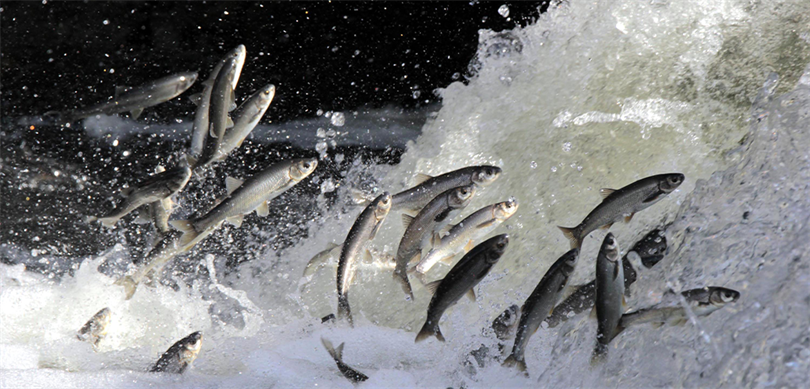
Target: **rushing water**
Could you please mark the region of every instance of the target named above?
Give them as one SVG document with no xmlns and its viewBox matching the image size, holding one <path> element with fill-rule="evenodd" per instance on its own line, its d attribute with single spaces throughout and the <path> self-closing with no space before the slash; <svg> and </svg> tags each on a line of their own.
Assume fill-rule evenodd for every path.
<svg viewBox="0 0 810 389">
<path fill-rule="evenodd" d="M 319 342 L 321 335 L 345 346 L 344 361 L 370 376 L 367 386 L 493 387 L 500 386 L 607 387 L 626 385 L 641 387 L 801 387 L 810 379 L 810 243 L 810 207 L 806 199 L 810 193 L 810 26 L 810 2 L 785 0 L 777 5 L 732 1 L 569 2 L 554 6 L 534 24 L 507 33 L 481 32 L 479 55 L 470 64 L 477 74 L 466 84 L 457 81 L 441 91 L 444 104 L 408 145 L 399 165 L 346 162 L 335 202 L 312 196 L 312 215 L 284 221 L 288 227 L 304 225 L 291 246 L 275 251 L 260 243 L 243 247 L 265 248 L 235 271 L 225 272 L 223 262 L 246 254 L 237 248 L 208 254 L 202 247 L 183 260 L 200 262 L 206 270 L 191 277 L 175 276 L 174 286 L 141 287 L 129 301 L 105 263 L 128 263 L 131 249 L 124 240 L 102 253 L 82 259 L 81 266 L 61 277 L 24 270 L 58 264 L 62 258 L 12 247 L 2 248 L 18 265 L 0 265 L 0 387 L 256 387 L 349 386 Z M 415 333 L 423 321 L 430 295 L 413 278 L 415 301 L 408 302 L 386 268 L 361 266 L 351 297 L 357 328 L 320 325 L 320 317 L 335 310 L 334 265 L 325 267 L 309 280 L 299 278 L 308 260 L 331 242 L 340 243 L 361 208 L 350 205 L 350 188 L 397 191 L 407 187 L 416 172 L 434 174 L 481 162 L 502 166 L 504 176 L 478 194 L 468 210 L 515 196 L 521 205 L 517 215 L 499 228 L 513 238 L 506 254 L 477 289 L 477 302 L 463 300 L 446 314 L 441 325 L 448 343 L 432 341 L 414 344 Z M 670 248 L 664 260 L 653 269 L 641 271 L 627 304 L 634 309 L 659 302 L 667 292 L 712 285 L 725 286 L 742 292 L 740 301 L 684 327 L 633 327 L 613 342 L 607 364 L 593 370 L 588 366 L 596 325 L 583 314 L 554 329 L 539 329 L 527 349 L 528 379 L 494 363 L 475 369 L 464 363 L 480 344 L 495 346 L 492 335 L 481 331 L 508 305 L 522 303 L 550 264 L 569 247 L 556 225 L 573 226 L 599 201 L 598 188 L 623 186 L 644 176 L 673 171 L 685 173 L 687 182 L 661 202 L 611 229 L 625 249 L 649 230 L 665 225 Z M 201 356 L 182 377 L 143 373 L 171 343 L 197 329 L 205 334 Z M 105 305 L 113 311 L 111 325 L 97 352 L 74 338 L 75 330 Z M 603 230 L 585 240 L 574 284 L 593 279 L 593 261 Z M 373 244 L 379 251 L 393 253 L 403 230 L 396 215 L 391 215 Z M 87 122 L 88 131 L 129 133 L 129 121 Z M 363 142 L 385 142 L 391 130 L 384 127 L 385 136 L 356 136 Z M 430 275 L 437 279 L 450 268 L 439 265 Z M 232 244 L 221 235 L 213 235 L 220 247 Z M 298 130 L 314 133 L 317 123 Z"/>
</svg>

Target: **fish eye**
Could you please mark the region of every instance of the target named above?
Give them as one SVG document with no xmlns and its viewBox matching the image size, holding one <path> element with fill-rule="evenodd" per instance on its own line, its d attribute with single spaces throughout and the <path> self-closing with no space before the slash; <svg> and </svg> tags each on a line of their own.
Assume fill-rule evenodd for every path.
<svg viewBox="0 0 810 389">
<path fill-rule="evenodd" d="M 309 169 L 311 165 L 311 163 L 309 162 L 305 162 L 304 161 L 303 166 L 305 169 Z"/>
</svg>

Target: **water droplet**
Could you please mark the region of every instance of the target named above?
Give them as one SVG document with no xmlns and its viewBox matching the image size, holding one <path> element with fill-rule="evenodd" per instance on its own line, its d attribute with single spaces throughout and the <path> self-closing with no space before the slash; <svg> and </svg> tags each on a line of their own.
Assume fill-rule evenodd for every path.
<svg viewBox="0 0 810 389">
<path fill-rule="evenodd" d="M 415 90 L 412 95 L 414 99 L 418 99 L 420 97 L 421 93 L 419 90 Z"/>
<path fill-rule="evenodd" d="M 330 178 L 323 181 L 320 188 L 322 193 L 329 193 L 334 191 L 336 187 L 334 181 Z"/>
<path fill-rule="evenodd" d="M 330 128 L 330 129 L 326 131 L 325 135 L 329 138 L 334 138 L 337 134 L 337 132 L 333 129 Z"/>
<path fill-rule="evenodd" d="M 572 145 L 571 142 L 564 142 L 562 146 L 562 150 L 565 152 L 570 152 L 571 150 Z"/>
<path fill-rule="evenodd" d="M 345 123 L 345 118 L 343 113 L 339 112 L 335 112 L 332 116 L 331 121 L 332 124 L 338 127 L 342 127 Z"/>
<path fill-rule="evenodd" d="M 117 139 L 113 141 L 112 145 L 115 147 L 117 147 L 119 143 L 118 139 Z"/>
<path fill-rule="evenodd" d="M 319 109 L 316 111 L 316 115 L 318 116 L 322 116 L 324 113 L 325 112 L 321 109 Z"/>
<path fill-rule="evenodd" d="M 334 156 L 334 161 L 337 163 L 339 163 L 343 162 L 344 158 L 345 158 L 343 154 L 338 154 Z"/>
<path fill-rule="evenodd" d="M 458 80 L 461 76 L 462 75 L 458 72 L 456 72 L 452 74 L 452 79 L 454 80 Z"/>
<path fill-rule="evenodd" d="M 556 172 L 557 171 L 557 167 L 556 166 L 552 166 L 551 169 L 552 172 Z"/>
<path fill-rule="evenodd" d="M 316 131 L 316 137 L 321 138 L 327 137 L 326 136 L 326 130 L 323 128 L 318 128 Z"/>
<path fill-rule="evenodd" d="M 316 144 L 316 150 L 319 154 L 323 155 L 327 149 L 327 144 L 325 141 L 321 141 Z"/>
<path fill-rule="evenodd" d="M 109 20 L 103 20 L 103 25 L 107 25 L 109 24 Z"/>
<path fill-rule="evenodd" d="M 510 12 L 509 7 L 505 4 L 504 4 L 499 7 L 498 12 L 501 16 L 505 18 L 508 17 Z"/>
<path fill-rule="evenodd" d="M 537 165 L 536 161 L 531 161 L 530 166 L 531 169 L 536 169 L 538 165 Z"/>
</svg>

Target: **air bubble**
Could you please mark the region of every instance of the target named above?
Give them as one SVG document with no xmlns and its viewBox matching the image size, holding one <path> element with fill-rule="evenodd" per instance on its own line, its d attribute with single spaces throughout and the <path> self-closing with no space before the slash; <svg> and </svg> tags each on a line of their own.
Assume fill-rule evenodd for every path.
<svg viewBox="0 0 810 389">
<path fill-rule="evenodd" d="M 498 8 L 498 12 L 502 17 L 506 18 L 509 16 L 510 12 L 508 5 L 504 4 Z"/>
<path fill-rule="evenodd" d="M 339 112 L 334 112 L 331 118 L 331 123 L 335 126 L 340 127 L 344 125 L 345 123 L 345 118 L 343 113 Z"/>
</svg>

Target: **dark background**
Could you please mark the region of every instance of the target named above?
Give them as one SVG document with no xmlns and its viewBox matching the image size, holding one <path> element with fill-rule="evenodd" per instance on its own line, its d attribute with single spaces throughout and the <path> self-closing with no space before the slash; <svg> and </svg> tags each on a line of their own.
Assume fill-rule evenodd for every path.
<svg viewBox="0 0 810 389">
<path fill-rule="evenodd" d="M 55 2 L 2 2 L 0 18 L 3 116 L 37 115 L 52 110 L 64 110 L 92 104 L 112 96 L 115 85 L 133 86 L 179 71 L 198 70 L 203 81 L 216 60 L 238 44 L 246 44 L 248 55 L 237 92 L 241 98 L 267 83 L 275 83 L 278 92 L 264 121 L 281 122 L 314 115 L 317 110 L 347 110 L 363 106 L 378 107 L 385 105 L 413 108 L 437 101 L 434 90 L 464 76 L 478 46 L 478 29 L 504 30 L 533 21 L 547 6 L 547 2 L 329 2 Z M 511 8 L 508 20 L 498 14 L 498 8 L 505 3 Z M 183 110 L 194 109 L 186 103 Z"/>
</svg>

